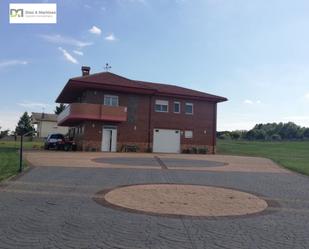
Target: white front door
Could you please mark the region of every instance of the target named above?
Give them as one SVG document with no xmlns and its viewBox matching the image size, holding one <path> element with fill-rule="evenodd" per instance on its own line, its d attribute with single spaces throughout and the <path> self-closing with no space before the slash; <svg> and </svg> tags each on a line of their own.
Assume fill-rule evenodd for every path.
<svg viewBox="0 0 309 249">
<path fill-rule="evenodd" d="M 180 153 L 180 130 L 160 129 L 154 129 L 153 140 L 153 152 L 173 153 Z"/>
<path fill-rule="evenodd" d="M 117 128 L 113 127 L 103 127 L 102 138 L 102 146 L 101 150 L 107 152 L 116 152 L 117 144 Z"/>
</svg>

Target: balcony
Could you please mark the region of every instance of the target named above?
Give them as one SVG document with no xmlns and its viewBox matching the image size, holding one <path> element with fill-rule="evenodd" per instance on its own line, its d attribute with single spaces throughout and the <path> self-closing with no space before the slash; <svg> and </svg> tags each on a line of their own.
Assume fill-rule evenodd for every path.
<svg viewBox="0 0 309 249">
<path fill-rule="evenodd" d="M 64 111 L 59 114 L 57 120 L 59 126 L 74 126 L 76 123 L 87 120 L 99 121 L 103 121 L 122 122 L 127 120 L 127 108 L 122 106 L 108 106 L 99 104 L 79 103 L 72 103 L 66 107 Z"/>
</svg>

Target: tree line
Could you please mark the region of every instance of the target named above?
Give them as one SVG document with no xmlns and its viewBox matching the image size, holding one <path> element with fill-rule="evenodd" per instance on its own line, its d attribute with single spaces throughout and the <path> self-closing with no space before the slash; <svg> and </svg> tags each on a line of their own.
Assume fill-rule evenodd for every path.
<svg viewBox="0 0 309 249">
<path fill-rule="evenodd" d="M 244 140 L 251 140 L 270 141 L 293 140 L 309 140 L 309 128 L 299 126 L 292 122 L 286 123 L 278 123 L 256 124 L 254 128 L 248 131 L 244 130 L 229 131 L 225 131 L 217 132 L 217 138 L 221 139 Z"/>
</svg>

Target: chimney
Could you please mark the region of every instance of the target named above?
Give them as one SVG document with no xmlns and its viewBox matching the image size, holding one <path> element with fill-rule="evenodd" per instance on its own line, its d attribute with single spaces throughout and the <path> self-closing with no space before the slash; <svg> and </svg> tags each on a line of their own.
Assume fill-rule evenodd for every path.
<svg viewBox="0 0 309 249">
<path fill-rule="evenodd" d="M 91 68 L 87 66 L 82 66 L 81 68 L 82 72 L 82 76 L 85 76 L 90 74 L 90 70 Z"/>
</svg>

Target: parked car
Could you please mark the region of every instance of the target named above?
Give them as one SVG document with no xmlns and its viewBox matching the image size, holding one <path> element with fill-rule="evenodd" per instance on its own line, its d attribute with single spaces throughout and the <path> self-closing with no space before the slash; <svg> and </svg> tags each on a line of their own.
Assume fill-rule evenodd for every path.
<svg viewBox="0 0 309 249">
<path fill-rule="evenodd" d="M 49 149 L 62 150 L 68 151 L 71 150 L 75 151 L 76 149 L 76 143 L 72 140 L 67 139 L 63 134 L 57 133 L 51 133 L 53 134 L 49 134 L 45 141 L 44 148 L 44 149 L 49 150 Z"/>
</svg>

